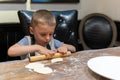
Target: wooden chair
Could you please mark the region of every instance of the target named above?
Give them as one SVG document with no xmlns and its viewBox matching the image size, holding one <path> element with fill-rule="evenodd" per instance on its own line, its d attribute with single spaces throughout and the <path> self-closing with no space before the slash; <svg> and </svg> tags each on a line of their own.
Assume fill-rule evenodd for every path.
<svg viewBox="0 0 120 80">
<path fill-rule="evenodd" d="M 84 49 L 86 50 L 87 49 L 100 49 L 104 48 L 113 47 L 115 44 L 117 36 L 117 33 L 116 26 L 113 20 L 107 16 L 103 14 L 99 13 L 94 13 L 90 14 L 84 17 L 81 21 L 79 28 L 79 34 L 81 41 L 82 44 Z"/>
</svg>

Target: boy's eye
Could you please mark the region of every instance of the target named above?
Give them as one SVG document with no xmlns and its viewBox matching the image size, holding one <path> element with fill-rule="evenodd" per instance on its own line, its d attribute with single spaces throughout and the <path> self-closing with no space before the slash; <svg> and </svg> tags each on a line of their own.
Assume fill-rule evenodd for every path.
<svg viewBox="0 0 120 80">
<path fill-rule="evenodd" d="M 54 34 L 49 34 L 51 36 Z"/>
<path fill-rule="evenodd" d="M 41 36 L 46 36 L 46 34 L 41 34 Z"/>
<path fill-rule="evenodd" d="M 45 36 L 48 34 L 39 34 L 44 37 Z M 48 35 L 50 36 L 54 35 L 52 34 L 52 33 Z"/>
</svg>

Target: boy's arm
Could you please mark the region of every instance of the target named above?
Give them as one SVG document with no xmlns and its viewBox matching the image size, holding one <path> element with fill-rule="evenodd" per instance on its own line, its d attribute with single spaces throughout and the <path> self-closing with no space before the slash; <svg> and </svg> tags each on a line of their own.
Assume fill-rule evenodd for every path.
<svg viewBox="0 0 120 80">
<path fill-rule="evenodd" d="M 32 45 L 22 46 L 18 44 L 16 44 L 12 46 L 8 49 L 8 55 L 10 56 L 14 56 L 12 57 L 17 56 L 21 56 L 29 53 L 36 52 L 47 55 L 55 53 L 54 51 L 50 50 L 49 50 L 46 48 L 42 46 L 38 45 L 34 44 L 36 45 Z"/>
<path fill-rule="evenodd" d="M 59 51 L 57 52 L 66 53 L 68 51 L 75 52 L 76 50 L 76 49 L 73 45 L 65 44 L 63 45 L 57 49 Z"/>
<path fill-rule="evenodd" d="M 68 50 L 68 51 L 75 52 L 76 52 L 76 48 L 72 45 L 67 44 L 63 45 L 66 46 Z"/>
<path fill-rule="evenodd" d="M 27 46 L 29 45 L 25 46 L 22 46 L 18 44 L 15 44 L 9 48 L 8 51 L 8 55 L 10 56 L 14 56 L 12 57 L 17 56 L 19 56 L 27 54 L 32 52 L 36 52 L 37 50 L 37 46 L 35 45 L 30 46 L 32 45 Z"/>
</svg>

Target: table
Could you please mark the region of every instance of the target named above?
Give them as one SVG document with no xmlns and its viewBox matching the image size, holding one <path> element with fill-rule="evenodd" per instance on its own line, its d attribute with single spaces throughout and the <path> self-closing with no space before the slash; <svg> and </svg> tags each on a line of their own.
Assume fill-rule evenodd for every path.
<svg viewBox="0 0 120 80">
<path fill-rule="evenodd" d="M 102 49 L 96 50 L 90 50 L 80 51 L 75 53 L 68 57 L 63 57 L 64 61 L 55 63 L 50 63 L 50 60 L 48 60 L 40 61 L 40 62 L 45 64 L 50 67 L 54 70 L 54 72 L 49 74 L 42 74 L 34 72 L 29 71 L 26 67 L 25 69 L 25 65 L 29 64 L 29 63 L 28 59 L 24 60 L 19 60 L 4 62 L 0 63 L 0 80 L 109 80 L 105 78 L 99 75 L 98 75 L 90 70 L 87 66 L 87 61 L 92 58 L 95 57 L 100 56 L 104 56 L 113 55 L 120 56 L 120 47 L 115 47 L 113 48 Z"/>
</svg>

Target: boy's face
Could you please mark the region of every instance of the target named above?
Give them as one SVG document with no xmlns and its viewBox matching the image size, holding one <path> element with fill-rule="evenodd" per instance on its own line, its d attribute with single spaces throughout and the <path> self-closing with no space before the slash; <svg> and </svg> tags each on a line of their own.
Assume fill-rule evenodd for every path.
<svg viewBox="0 0 120 80">
<path fill-rule="evenodd" d="M 42 25 L 43 24 L 38 24 L 35 28 L 31 27 L 30 28 L 30 33 L 34 35 L 35 41 L 35 43 L 41 45 L 42 46 L 46 46 L 52 38 L 54 33 L 55 27 L 56 26 L 50 26 L 46 24 Z"/>
</svg>

